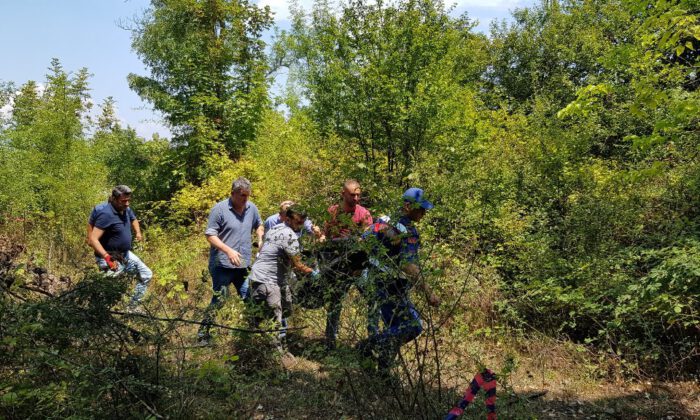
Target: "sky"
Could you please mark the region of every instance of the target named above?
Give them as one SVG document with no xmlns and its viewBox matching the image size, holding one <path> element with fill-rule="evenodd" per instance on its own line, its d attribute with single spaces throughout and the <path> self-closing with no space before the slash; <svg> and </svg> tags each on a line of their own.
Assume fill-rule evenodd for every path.
<svg viewBox="0 0 700 420">
<path fill-rule="evenodd" d="M 124 126 L 132 126 L 141 137 L 150 138 L 155 133 L 165 137 L 171 136 L 160 116 L 150 106 L 129 89 L 126 78 L 129 73 L 144 75 L 149 74 L 138 57 L 131 49 L 131 33 L 123 27 L 136 17 L 142 15 L 149 6 L 150 0 L 0 0 L 0 56 L 2 60 L 0 67 L 0 82 L 13 82 L 17 87 L 32 79 L 39 83 L 43 82 L 52 58 L 58 58 L 66 71 L 75 72 L 85 66 L 92 76 L 89 82 L 93 102 L 100 105 L 109 95 L 115 99 L 118 117 Z M 537 0 L 455 0 L 454 14 L 459 15 L 466 11 L 472 19 L 480 21 L 477 30 L 487 33 L 490 22 L 494 20 L 508 19 L 512 10 L 534 4 Z M 276 25 L 283 29 L 288 27 L 288 0 L 257 0 L 259 5 L 268 5 L 275 14 Z M 299 4 L 308 11 L 313 0 L 300 0 Z"/>
</svg>

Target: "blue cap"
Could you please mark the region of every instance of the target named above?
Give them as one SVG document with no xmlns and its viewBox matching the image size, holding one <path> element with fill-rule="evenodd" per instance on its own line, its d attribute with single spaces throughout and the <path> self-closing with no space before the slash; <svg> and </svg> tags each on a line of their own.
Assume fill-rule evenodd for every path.
<svg viewBox="0 0 700 420">
<path fill-rule="evenodd" d="M 412 202 L 417 203 L 424 209 L 429 210 L 435 206 L 432 203 L 424 198 L 424 192 L 422 189 L 413 187 L 408 189 L 404 192 L 403 197 L 404 201 Z"/>
</svg>

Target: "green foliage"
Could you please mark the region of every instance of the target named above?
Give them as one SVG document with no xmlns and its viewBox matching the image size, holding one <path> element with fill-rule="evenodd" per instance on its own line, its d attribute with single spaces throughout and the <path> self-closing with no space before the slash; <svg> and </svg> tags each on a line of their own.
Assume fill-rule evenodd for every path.
<svg viewBox="0 0 700 420">
<path fill-rule="evenodd" d="M 106 99 L 102 107 L 102 112 L 97 123 L 97 130 L 92 139 L 92 146 L 98 158 L 107 168 L 109 185 L 125 184 L 131 187 L 136 193 L 138 197 L 136 208 L 142 208 L 145 202 L 167 199 L 176 189 L 181 178 L 174 174 L 170 165 L 174 155 L 167 140 L 156 137 L 150 140 L 146 140 L 137 136 L 135 130 L 129 127 L 123 128 L 114 114 L 114 102 L 111 97 Z"/>
<path fill-rule="evenodd" d="M 514 67 L 512 77 L 529 77 L 531 83 L 511 83 L 504 73 L 492 82 L 520 105 L 523 114 L 499 115 L 491 120 L 502 121 L 508 132 L 492 136 L 488 127 L 480 131 L 491 141 L 480 142 L 477 154 L 457 176 L 463 179 L 481 179 L 470 193 L 480 198 L 474 208 L 484 216 L 478 243 L 488 253 L 485 261 L 500 268 L 506 298 L 500 305 L 518 320 L 553 333 L 565 332 L 574 339 L 594 344 L 627 360 L 636 369 L 667 367 L 675 374 L 695 365 L 698 334 L 680 325 L 679 313 L 690 326 L 697 322 L 697 290 L 671 286 L 670 279 L 691 274 L 696 246 L 693 240 L 698 231 L 697 198 L 690 195 L 697 168 L 697 92 L 692 86 L 698 57 L 673 60 L 674 45 L 690 33 L 695 20 L 681 4 L 673 6 L 664 2 L 642 14 L 620 4 L 580 4 L 568 1 L 559 9 L 556 2 L 534 12 L 524 9 L 504 40 L 530 38 L 536 15 L 544 25 L 537 31 L 556 31 L 531 47 L 538 51 L 557 39 L 588 43 L 590 64 L 577 63 L 554 78 L 528 75 L 525 68 Z M 589 12 L 606 12 L 596 19 L 596 27 L 586 27 Z M 528 67 L 537 73 L 559 68 L 539 64 Z M 574 78 L 570 72 L 588 71 L 586 78 Z M 571 25 L 587 35 L 572 36 Z M 532 54 L 520 50 L 519 57 L 532 58 Z M 511 53 L 516 44 L 503 43 Z M 507 123 L 525 118 L 526 123 Z M 576 53 L 576 61 L 587 57 Z M 568 89 L 551 86 L 552 81 Z"/>
<path fill-rule="evenodd" d="M 216 171 L 207 160 L 211 155 L 224 154 L 233 158 L 238 158 L 246 143 L 254 139 L 256 126 L 267 105 L 266 63 L 261 35 L 271 24 L 272 20 L 269 8 L 262 9 L 246 1 L 217 0 L 213 1 L 181 0 L 153 1 L 151 7 L 132 30 L 134 49 L 150 70 L 150 77 L 129 74 L 129 86 L 162 113 L 176 135 L 172 142 L 179 148 L 174 164 L 185 176 L 183 181 L 200 183 Z"/>
<path fill-rule="evenodd" d="M 322 159 L 327 152 L 314 133 L 314 125 L 303 115 L 298 115 L 287 121 L 276 111 L 267 111 L 261 123 L 256 141 L 249 145 L 242 159 L 235 162 L 225 160 L 216 166 L 220 168 L 217 173 L 205 181 L 201 187 L 192 185 L 182 189 L 174 196 L 170 205 L 174 219 L 202 222 L 206 218 L 211 207 L 218 201 L 229 196 L 231 188 L 231 182 L 241 175 L 252 181 L 253 187 L 251 200 L 258 206 L 263 216 L 277 212 L 280 201 L 292 199 L 310 205 L 322 204 L 319 199 L 323 197 L 320 188 L 330 189 L 337 194 L 340 189 L 341 179 L 334 185 L 320 185 L 329 178 L 328 173 L 333 170 L 333 163 Z"/>
<path fill-rule="evenodd" d="M 337 17 L 328 2 L 316 2 L 310 20 L 306 21 L 302 9 L 294 12 L 292 33 L 284 33 L 278 41 L 289 47 L 293 55 L 292 70 L 301 82 L 309 102 L 309 112 L 323 133 L 335 133 L 353 147 L 354 158 L 363 162 L 367 174 L 375 181 L 388 177 L 397 185 L 404 184 L 422 150 L 429 149 L 437 136 L 447 128 L 443 122 L 451 108 L 445 103 L 453 97 L 466 75 L 473 74 L 473 65 L 479 59 L 464 52 L 482 45 L 484 40 L 470 33 L 472 23 L 466 18 L 450 18 L 442 2 L 409 0 L 392 4 L 355 1 L 346 3 Z"/>
<path fill-rule="evenodd" d="M 232 180 L 243 175 L 253 182 L 253 199 L 264 217 L 276 212 L 281 200 L 302 202 L 318 225 L 327 217 L 326 206 L 337 201 L 343 179 L 358 178 L 372 215 L 395 214 L 403 187 L 421 186 L 436 205 L 421 223 L 423 276 L 443 297 L 443 307 L 433 313 L 415 298 L 430 328 L 404 352 L 404 364 L 394 372 L 416 385 L 405 394 L 383 395 L 374 378 L 361 378 L 353 370 L 362 364 L 342 351 L 327 357 L 312 341 L 324 320 L 320 310 L 293 315 L 312 330 L 298 333 L 303 356 L 324 364 L 319 397 L 299 400 L 310 411 L 343 394 L 355 412 L 416 414 L 405 401 L 419 401 L 423 417 L 436 417 L 444 396 L 422 392 L 435 387 L 440 395 L 450 352 L 469 355 L 469 362 L 453 362 L 463 370 L 490 361 L 479 338 L 498 352 L 503 376 L 511 381 L 523 360 L 502 350 L 500 340 L 512 334 L 569 337 L 578 351 L 595 350 L 597 358 L 614 357 L 628 370 L 649 375 L 697 375 L 700 319 L 700 207 L 698 26 L 697 1 L 553 1 L 515 12 L 514 24 L 494 26 L 490 37 L 474 34 L 468 17 L 454 18 L 440 1 L 408 0 L 388 4 L 350 1 L 337 13 L 327 2 L 317 1 L 309 17 L 296 8 L 291 31 L 278 35 L 269 63 L 291 66 L 287 116 L 267 107 L 266 65 L 259 33 L 270 25 L 269 12 L 243 2 L 177 0 L 156 2 L 134 31 L 134 47 L 151 71 L 151 77 L 130 76 L 131 86 L 165 115 L 177 135 L 172 144 L 158 138 L 147 141 L 116 122 L 111 99 L 106 101 L 95 127 L 88 119 L 87 71 L 69 75 L 55 61 L 44 89 L 30 81 L 16 93 L 9 83 L 0 87 L 0 106 L 13 100 L 12 114 L 0 124 L 0 209 L 5 230 L 15 230 L 20 218 L 31 240 L 47 245 L 35 258 L 50 261 L 56 254 L 82 265 L 84 222 L 90 207 L 103 199 L 111 184 L 126 183 L 135 188 L 147 239 L 138 251 L 156 273 L 148 295 L 167 312 L 198 316 L 209 292 L 203 224 L 213 204 L 229 195 Z M 274 371 L 268 336 L 217 337 L 219 349 L 182 350 L 187 327 L 115 318 L 108 308 L 117 305 L 127 284 L 89 277 L 61 298 L 20 302 L 3 293 L 0 303 L 0 360 L 3 366 L 16 366 L 17 375 L 0 374 L 0 416 L 104 417 L 158 415 L 186 418 L 199 415 L 252 417 L 241 402 L 288 393 L 268 391 L 299 374 Z M 352 292 L 344 309 L 343 345 L 364 337 L 366 304 Z M 231 300 L 219 314 L 220 322 L 236 324 L 242 319 L 243 305 Z M 177 345 L 165 361 L 155 356 L 164 344 Z"/>
<path fill-rule="evenodd" d="M 85 219 L 77 215 L 87 215 L 91 206 L 105 196 L 106 171 L 97 158 L 85 136 L 85 123 L 90 106 L 88 91 L 88 73 L 85 68 L 73 75 L 64 71 L 58 60 L 53 60 L 44 89 L 40 92 L 36 82 L 26 83 L 14 97 L 14 105 L 8 127 L 2 134 L 0 145 L 0 175 L 4 180 L 0 188 L 0 211 L 11 221 L 19 219 L 36 226 L 36 232 L 41 238 L 41 246 L 49 251 L 55 248 L 61 260 L 67 259 L 67 252 L 82 246 Z"/>
<path fill-rule="evenodd" d="M 2 322 L 0 341 L 2 365 L 15 367 L 16 375 L 0 375 L 0 414 L 12 418 L 23 417 L 63 418 L 73 416 L 109 416 L 122 410 L 124 416 L 133 411 L 132 404 L 138 403 L 139 397 L 157 390 L 144 376 L 136 378 L 134 369 L 144 368 L 147 358 L 117 349 L 114 344 L 129 340 L 129 329 L 109 314 L 109 307 L 118 301 L 126 288 L 126 279 L 117 280 L 99 275 L 84 280 L 75 288 L 56 298 L 16 302 L 4 293 L 0 301 Z"/>
</svg>

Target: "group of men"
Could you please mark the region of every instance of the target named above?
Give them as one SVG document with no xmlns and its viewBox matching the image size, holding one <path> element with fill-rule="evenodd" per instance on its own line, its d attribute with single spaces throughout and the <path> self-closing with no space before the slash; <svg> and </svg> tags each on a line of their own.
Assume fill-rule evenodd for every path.
<svg viewBox="0 0 700 420">
<path fill-rule="evenodd" d="M 241 177 L 233 180 L 230 197 L 216 204 L 210 212 L 205 233 L 210 248 L 208 268 L 212 278 L 213 294 L 198 334 L 200 344 L 211 341 L 210 330 L 216 311 L 233 286 L 240 297 L 259 309 L 254 319 L 256 325 L 265 318 L 271 318 L 284 329 L 292 307 L 290 281 L 296 273 L 321 287 L 327 312 L 325 337 L 328 350 L 335 349 L 343 298 L 352 285 L 356 285 L 368 303 L 368 338 L 358 343 L 357 348 L 363 355 L 375 358 L 380 369 L 388 368 L 398 353 L 401 346 L 422 333 L 421 317 L 409 297 L 409 290 L 414 286 L 424 293 L 430 305 L 439 306 L 439 300 L 423 280 L 418 259 L 420 238 L 415 225 L 433 205 L 419 188 L 410 188 L 403 193 L 399 217 L 395 221 L 385 218 L 373 219 L 368 209 L 360 205 L 361 185 L 355 180 L 348 180 L 343 185 L 340 203 L 330 206 L 322 228 L 313 224 L 302 207 L 290 201 L 281 202 L 279 213 L 271 216 L 263 223 L 257 208 L 249 199 L 253 188 L 247 179 Z M 152 274 L 148 268 L 131 250 L 131 229 L 135 232 L 137 241 L 142 239 L 138 221 L 129 206 L 132 191 L 128 187 L 121 185 L 114 188 L 108 202 L 95 206 L 88 221 L 88 243 L 94 250 L 97 263 L 102 270 L 110 273 L 129 272 L 136 275 L 138 282 L 129 304 L 129 311 L 137 311 Z M 321 249 L 317 266 L 311 267 L 302 261 L 300 238 L 305 233 L 312 235 Z M 254 237 L 259 250 L 253 260 Z M 384 322 L 384 330 L 379 329 L 379 318 Z M 277 341 L 281 348 L 283 333 Z"/>
</svg>

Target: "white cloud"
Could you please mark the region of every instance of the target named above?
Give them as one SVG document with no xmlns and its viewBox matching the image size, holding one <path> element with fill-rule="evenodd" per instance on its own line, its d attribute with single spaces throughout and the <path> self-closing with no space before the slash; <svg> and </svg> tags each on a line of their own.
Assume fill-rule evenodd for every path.
<svg viewBox="0 0 700 420">
<path fill-rule="evenodd" d="M 14 107 L 14 100 L 16 96 L 20 94 L 21 90 L 16 90 L 9 100 L 0 110 L 0 119 L 5 119 L 10 118 Z M 36 89 L 38 97 L 42 96 L 45 90 L 45 84 L 41 83 L 36 83 Z"/>
<path fill-rule="evenodd" d="M 138 136 L 142 137 L 148 140 L 150 140 L 154 134 L 158 134 L 162 138 L 172 138 L 172 134 L 168 128 L 161 123 L 157 121 L 151 120 L 143 120 L 131 125 L 136 132 Z M 122 124 L 126 125 L 126 123 L 122 120 Z"/>
<path fill-rule="evenodd" d="M 9 117 L 13 108 L 13 102 L 11 99 L 6 105 L 0 108 L 0 119 L 10 118 Z"/>
</svg>

